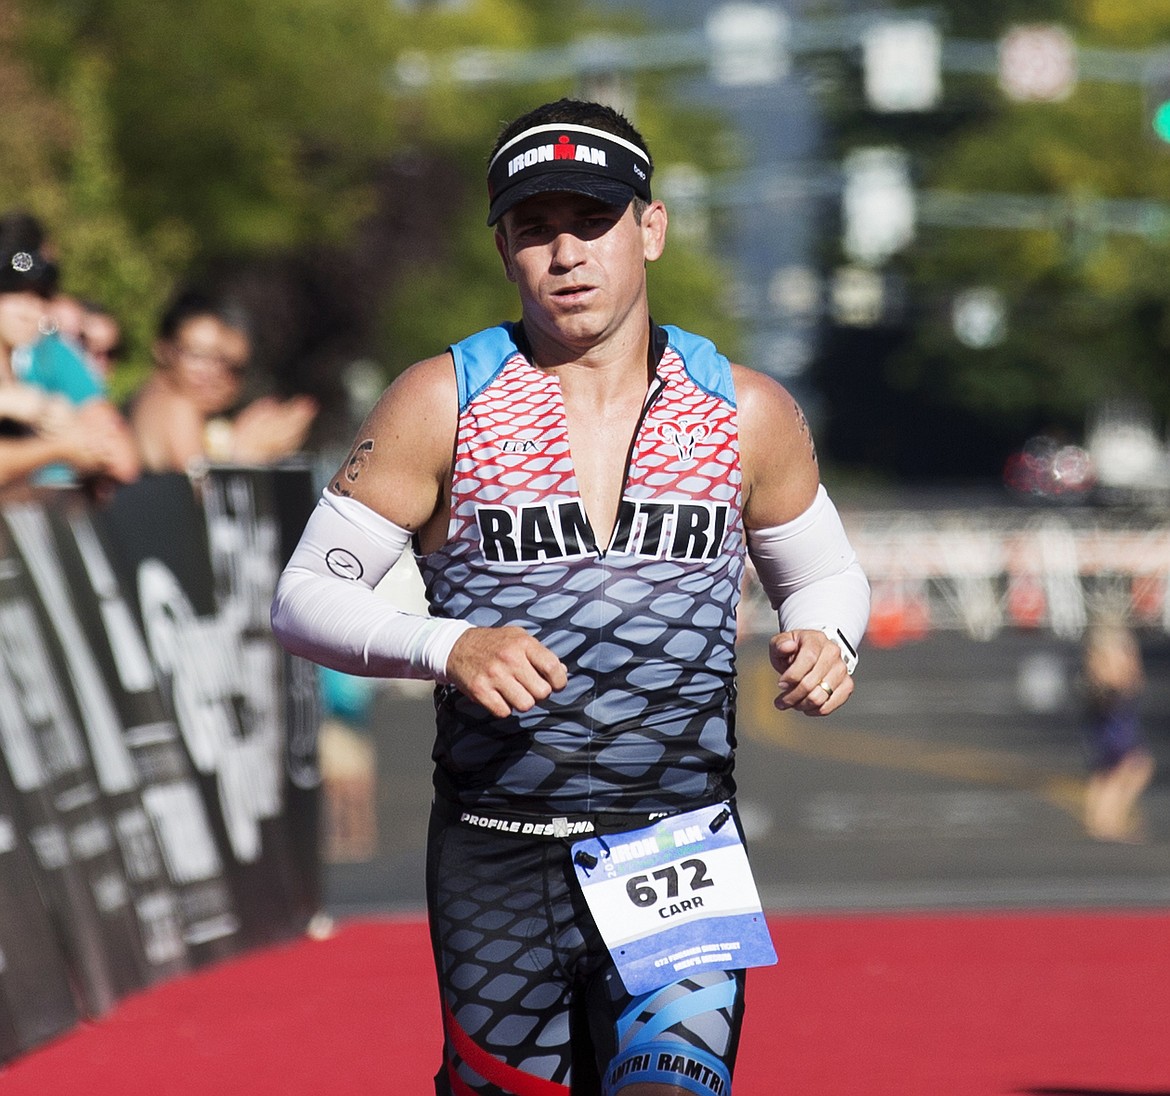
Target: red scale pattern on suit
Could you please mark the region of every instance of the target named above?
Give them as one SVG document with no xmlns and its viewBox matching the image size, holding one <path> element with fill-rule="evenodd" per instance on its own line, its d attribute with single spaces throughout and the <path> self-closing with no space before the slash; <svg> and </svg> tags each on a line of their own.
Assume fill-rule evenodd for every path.
<svg viewBox="0 0 1170 1096">
<path fill-rule="evenodd" d="M 512 506 L 541 501 L 555 496 L 577 496 L 559 383 L 555 375 L 534 368 L 519 353 L 510 360 L 493 383 L 470 404 L 460 422 L 454 484 L 452 540 L 478 536 L 475 530 L 475 503 L 505 501 Z M 518 445 L 541 438 L 539 453 L 503 453 L 500 445 L 508 439 Z"/>
<path fill-rule="evenodd" d="M 456 478 L 451 539 L 474 535 L 474 502 L 491 503 L 505 499 L 510 506 L 579 497 L 559 382 L 555 375 L 533 367 L 521 354 L 514 355 L 489 387 L 471 402 L 460 424 L 456 456 Z M 624 495 L 630 499 L 679 498 L 732 503 L 737 527 L 740 480 L 735 408 L 694 384 L 687 376 L 682 361 L 674 350 L 668 347 L 657 369 L 665 388 L 647 412 L 628 473 Z M 680 460 L 680 445 L 693 444 L 694 460 Z M 538 441 L 539 455 L 522 450 L 524 441 Z M 517 450 L 506 454 L 500 448 L 509 441 Z"/>
<path fill-rule="evenodd" d="M 679 497 L 732 503 L 738 529 L 740 474 L 735 407 L 699 388 L 687 377 L 680 358 L 669 348 L 659 365 L 659 374 L 665 383 L 664 394 L 650 407 L 631 469 L 626 491 L 627 497 Z M 689 444 L 693 445 L 694 461 L 678 459 Z"/>
</svg>

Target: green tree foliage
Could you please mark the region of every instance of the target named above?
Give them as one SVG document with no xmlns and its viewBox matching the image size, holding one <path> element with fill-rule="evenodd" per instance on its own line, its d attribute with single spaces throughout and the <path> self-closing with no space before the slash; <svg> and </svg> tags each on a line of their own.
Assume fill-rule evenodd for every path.
<svg viewBox="0 0 1170 1096">
<path fill-rule="evenodd" d="M 392 25 L 383 0 L 205 0 L 195 4 L 176 0 L 37 0 L 39 14 L 30 44 L 48 77 L 66 85 L 77 41 L 109 62 L 108 97 L 129 217 L 143 231 L 171 220 L 190 227 L 208 252 L 286 247 L 349 225 L 363 198 L 361 167 L 385 148 L 392 129 L 388 105 L 379 88 Z"/>
<path fill-rule="evenodd" d="M 68 111 L 64 104 L 38 85 L 33 71 L 20 54 L 19 46 L 26 25 L 19 0 L 0 0 L 0 115 L 4 119 L 0 129 L 0 208 L 22 207 L 39 210 L 59 196 L 60 182 L 57 169 L 60 159 L 68 149 L 72 135 Z"/>
<path fill-rule="evenodd" d="M 155 226 L 146 233 L 135 232 L 124 211 L 122 183 L 112 145 L 111 119 L 106 104 L 108 65 L 96 58 L 80 58 L 72 68 L 67 93 L 77 128 L 59 209 L 53 217 L 63 273 L 63 289 L 79 298 L 101 304 L 120 318 L 128 359 L 119 370 L 112 388 L 115 399 L 127 395 L 145 375 L 154 322 L 163 305 L 170 283 L 184 267 L 193 250 L 190 234 L 176 223 Z"/>
<path fill-rule="evenodd" d="M 148 362 L 149 336 L 163 301 L 183 277 L 215 278 L 235 288 L 259 316 L 261 362 L 286 385 L 337 395 L 339 366 L 354 357 L 373 357 L 391 373 L 463 333 L 511 314 L 516 306 L 483 221 L 486 154 L 501 123 L 543 99 L 582 91 L 571 77 L 476 84 L 449 78 L 448 60 L 488 49 L 530 53 L 607 26 L 578 0 L 51 0 L 0 0 L 0 96 L 13 105 L 0 138 L 0 179 L 7 205 L 26 204 L 44 217 L 61 250 L 65 289 L 109 303 L 127 324 L 136 361 L 119 374 L 120 392 L 134 387 Z M 670 273 L 657 277 L 663 318 L 718 331 L 718 271 L 683 242 L 672 249 Z M 673 146 L 700 160 L 713 147 L 714 121 L 681 115 L 650 85 L 635 88 L 636 120 L 667 163 Z"/>
<path fill-rule="evenodd" d="M 1142 87 L 1133 84 L 1082 82 L 1073 97 L 1060 104 L 1005 104 L 986 125 L 963 135 L 925 170 L 926 182 L 941 189 L 1045 195 L 1066 205 L 1047 230 L 1027 232 L 956 232 L 927 234 L 914 258 L 919 284 L 992 284 L 1004 291 L 1011 316 L 1007 341 L 987 356 L 975 351 L 951 356 L 954 391 L 964 403 L 996 414 L 1034 408 L 1064 420 L 1079 420 L 1094 402 L 1114 391 L 1136 391 L 1157 400 L 1163 412 L 1170 412 L 1166 359 L 1168 335 L 1165 282 L 1157 273 L 1170 257 L 1170 206 L 1140 234 L 1110 228 L 1109 209 L 1126 200 L 1162 201 L 1170 197 L 1170 149 L 1159 146 L 1144 129 Z M 1112 37 L 1089 10 L 1077 36 L 1088 46 Z M 908 379 L 932 369 L 931 359 L 906 357 L 902 367 Z M 1141 38 L 1148 36 L 1157 5 L 1145 5 Z M 1163 5 L 1161 34 L 1170 33 L 1170 5 Z"/>
<path fill-rule="evenodd" d="M 964 426 L 941 438 L 914 429 L 902 431 L 901 443 L 920 448 L 892 459 L 890 448 L 854 452 L 860 460 L 878 453 L 908 475 L 944 465 L 954 471 L 987 472 L 1031 431 L 1047 427 L 1077 438 L 1098 401 L 1117 394 L 1143 398 L 1170 417 L 1170 310 L 1164 273 L 1170 257 L 1170 147 L 1153 140 L 1145 123 L 1143 89 L 1139 80 L 1144 54 L 1170 39 L 1170 1 L 1121 4 L 1107 0 L 1049 0 L 1042 6 L 991 0 L 982 5 L 945 4 L 945 36 L 994 42 L 1014 23 L 1060 22 L 1082 48 L 1102 50 L 1119 61 L 1109 80 L 1083 74 L 1073 94 L 1062 102 L 1013 102 L 1000 91 L 992 74 L 944 75 L 944 102 L 937 112 L 914 119 L 839 111 L 842 148 L 861 143 L 897 143 L 910 150 L 918 190 L 966 195 L 1021 195 L 1044 200 L 1051 215 L 1043 228 L 921 226 L 914 244 L 890 266 L 907 284 L 908 315 L 900 332 L 884 331 L 869 342 L 868 382 L 899 420 L 899 403 L 919 419 L 949 419 Z M 955 336 L 951 306 L 958 293 L 976 287 L 993 287 L 1007 303 L 1007 336 L 995 346 L 967 347 Z M 1120 218 L 1127 203 L 1144 203 L 1146 219 Z M 823 373 L 830 388 L 841 361 L 835 350 Z M 855 353 L 865 341 L 851 336 L 837 343 Z M 927 438 L 940 449 L 925 453 Z M 1132 53 L 1128 74 L 1121 59 Z"/>
<path fill-rule="evenodd" d="M 38 81 L 35 70 L 19 49 L 28 23 L 10 0 L 0 0 L 0 21 L 6 30 L 0 45 L 0 96 L 6 122 L 0 129 L 0 210 L 25 209 L 37 215 L 50 230 L 50 240 L 63 269 L 62 289 L 81 298 L 100 302 L 122 318 L 126 342 L 140 364 L 149 336 L 149 325 L 171 275 L 188 255 L 183 239 L 157 232 L 149 244 L 140 239 L 126 220 L 112 141 L 111 117 L 106 107 L 107 67 L 92 55 L 78 53 L 69 70 L 67 83 L 55 94 Z M 140 375 L 143 366 L 129 365 L 127 380 Z"/>
<path fill-rule="evenodd" d="M 588 76 L 556 75 L 542 80 L 533 58 L 593 35 L 645 32 L 637 20 L 603 18 L 586 3 L 558 0 L 494 0 L 476 3 L 422 5 L 411 34 L 404 37 L 390 67 L 394 101 L 403 139 L 421 150 L 440 142 L 448 154 L 441 172 L 455 175 L 462 199 L 440 212 L 434 226 L 443 246 L 420 260 L 398 281 L 383 319 L 384 343 L 392 371 L 441 349 L 453 339 L 519 314 L 514 289 L 504 279 L 490 231 L 485 227 L 487 158 L 497 133 L 507 121 L 539 103 L 563 96 L 593 97 L 602 94 L 591 87 Z M 631 74 L 620 81 L 620 99 L 651 148 L 658 172 L 681 160 L 709 171 L 727 167 L 720 140 L 720 120 L 674 101 L 662 77 Z M 726 275 L 700 245 L 677 238 L 669 244 L 667 256 L 651 268 L 652 305 L 664 321 L 700 329 L 733 350 L 737 329 L 720 306 Z M 479 83 L 449 78 L 453 58 L 470 65 L 478 52 L 496 64 L 510 53 L 525 63 L 524 81 L 493 80 Z M 431 75 L 426 84 L 411 84 L 411 72 Z"/>
</svg>

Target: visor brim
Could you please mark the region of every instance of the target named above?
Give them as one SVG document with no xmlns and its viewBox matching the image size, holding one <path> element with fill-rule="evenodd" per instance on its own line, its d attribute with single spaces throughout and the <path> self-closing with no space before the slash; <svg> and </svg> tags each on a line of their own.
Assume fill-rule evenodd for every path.
<svg viewBox="0 0 1170 1096">
<path fill-rule="evenodd" d="M 629 184 L 591 173 L 559 170 L 531 177 L 502 191 L 491 204 L 487 224 L 493 227 L 507 211 L 526 199 L 548 193 L 560 192 L 577 194 L 596 199 L 606 205 L 616 208 L 625 208 L 637 194 Z"/>
</svg>

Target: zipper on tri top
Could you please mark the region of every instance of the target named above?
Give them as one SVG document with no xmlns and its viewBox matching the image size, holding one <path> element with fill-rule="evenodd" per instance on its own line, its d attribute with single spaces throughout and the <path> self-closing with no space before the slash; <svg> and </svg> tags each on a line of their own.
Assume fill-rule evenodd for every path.
<svg viewBox="0 0 1170 1096">
<path fill-rule="evenodd" d="M 654 375 L 633 433 L 627 453 L 622 482 L 622 487 L 619 497 L 618 512 L 608 544 L 604 550 L 595 542 L 599 560 L 604 559 L 610 549 L 617 541 L 622 529 L 623 512 L 625 508 L 625 490 L 628 485 L 634 453 L 647 415 L 661 394 L 665 386 L 664 380 L 655 368 Z"/>
</svg>

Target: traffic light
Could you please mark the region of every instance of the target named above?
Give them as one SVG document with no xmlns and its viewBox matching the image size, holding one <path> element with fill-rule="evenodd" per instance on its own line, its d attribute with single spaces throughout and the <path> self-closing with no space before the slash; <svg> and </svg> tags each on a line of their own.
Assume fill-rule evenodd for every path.
<svg viewBox="0 0 1170 1096">
<path fill-rule="evenodd" d="M 1170 144 L 1170 67 L 1160 67 L 1149 75 L 1146 82 L 1146 121 L 1153 136 L 1159 141 Z"/>
</svg>

